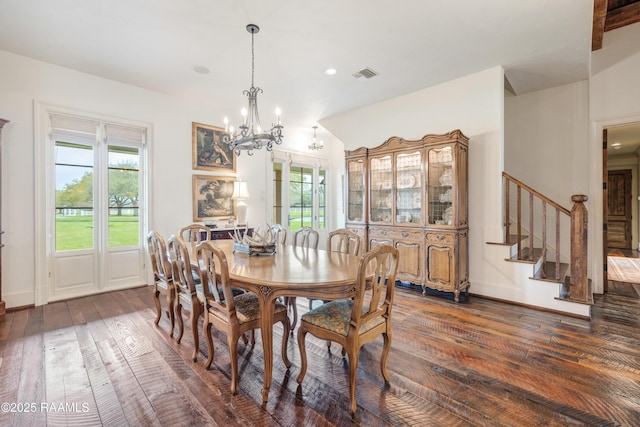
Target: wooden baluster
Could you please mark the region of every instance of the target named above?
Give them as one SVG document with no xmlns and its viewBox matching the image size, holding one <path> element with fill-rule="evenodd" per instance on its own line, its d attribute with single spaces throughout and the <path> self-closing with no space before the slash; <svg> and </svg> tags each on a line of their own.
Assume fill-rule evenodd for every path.
<svg viewBox="0 0 640 427">
<path fill-rule="evenodd" d="M 505 177 L 505 224 L 505 242 L 509 242 L 510 232 L 510 205 L 509 207 L 510 201 L 510 181 L 508 177 Z"/>
<path fill-rule="evenodd" d="M 547 277 L 546 265 L 547 257 L 546 259 L 547 253 L 547 243 L 546 238 L 547 240 L 546 231 L 546 202 L 542 199 L 542 279 Z"/>
<path fill-rule="evenodd" d="M 571 199 L 574 204 L 571 211 L 571 264 L 570 287 L 570 298 L 575 300 L 588 301 L 587 255 L 588 231 L 588 212 L 584 204 L 589 198 L 585 195 L 573 195 Z"/>
<path fill-rule="evenodd" d="M 529 192 L 529 220 L 530 218 L 529 225 L 529 255 L 532 262 L 534 258 L 534 228 L 533 205 L 533 193 Z"/>
<path fill-rule="evenodd" d="M 522 236 L 521 225 L 521 187 L 517 185 L 517 259 L 521 259 L 521 240 Z"/>
<path fill-rule="evenodd" d="M 555 274 L 555 279 L 559 281 L 560 263 L 560 210 L 556 208 L 556 251 Z"/>
</svg>

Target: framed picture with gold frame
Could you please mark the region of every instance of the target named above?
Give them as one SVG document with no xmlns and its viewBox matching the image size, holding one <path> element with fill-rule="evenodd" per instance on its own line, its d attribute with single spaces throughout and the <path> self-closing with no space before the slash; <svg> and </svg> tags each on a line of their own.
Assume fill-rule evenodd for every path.
<svg viewBox="0 0 640 427">
<path fill-rule="evenodd" d="M 232 199 L 235 177 L 225 177 L 205 175 L 193 175 L 193 218 L 194 222 L 199 222 L 210 219 L 230 219 L 236 217 L 236 201 Z"/>
<path fill-rule="evenodd" d="M 227 144 L 223 142 L 224 129 L 222 128 L 200 123 L 192 122 L 192 149 L 193 169 L 200 170 L 206 170 L 222 172 L 236 172 L 236 156 Z"/>
</svg>

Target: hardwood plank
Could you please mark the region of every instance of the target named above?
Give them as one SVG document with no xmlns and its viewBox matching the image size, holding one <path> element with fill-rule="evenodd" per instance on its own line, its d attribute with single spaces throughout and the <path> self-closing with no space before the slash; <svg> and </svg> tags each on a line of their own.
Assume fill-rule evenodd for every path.
<svg viewBox="0 0 640 427">
<path fill-rule="evenodd" d="M 20 380 L 18 388 L 17 402 L 31 402 L 37 405 L 46 401 L 44 391 L 45 372 L 44 367 L 44 357 L 42 349 L 44 344 L 43 337 L 44 320 L 42 307 L 36 307 L 29 310 L 29 317 L 24 336 L 24 341 Z M 37 411 L 31 412 L 18 412 L 15 414 L 14 425 L 35 426 L 46 425 L 46 412 L 41 411 L 39 407 Z"/>
<path fill-rule="evenodd" d="M 23 355 L 24 343 L 22 339 L 26 328 L 29 315 L 28 309 L 19 311 L 7 313 L 5 320 L 1 323 L 8 322 L 8 326 L 3 333 L 0 343 L 0 357 L 2 360 L 2 369 L 0 369 L 0 402 L 5 403 L 18 403 L 17 394 L 21 373 L 21 360 Z M 15 412 L 0 411 L 0 425 L 12 425 L 15 417 Z"/>
</svg>

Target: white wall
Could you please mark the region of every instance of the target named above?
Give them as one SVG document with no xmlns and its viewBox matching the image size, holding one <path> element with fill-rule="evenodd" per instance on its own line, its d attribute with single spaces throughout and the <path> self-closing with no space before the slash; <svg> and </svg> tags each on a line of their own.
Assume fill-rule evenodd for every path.
<svg viewBox="0 0 640 427">
<path fill-rule="evenodd" d="M 583 81 L 518 96 L 507 93 L 505 100 L 505 171 L 553 200 L 570 209 L 572 194 L 588 194 L 588 81 Z"/>
<path fill-rule="evenodd" d="M 640 122 L 640 85 L 637 80 L 640 73 L 640 22 L 605 33 L 603 41 L 603 48 L 592 53 L 592 66 L 589 91 L 590 95 L 590 145 L 589 149 L 590 161 L 589 167 L 590 175 L 589 179 L 591 204 L 598 207 L 590 211 L 589 234 L 590 252 L 593 260 L 594 282 L 600 285 L 596 287 L 602 290 L 603 260 L 604 262 L 602 234 L 603 214 L 602 181 L 603 177 L 602 158 L 602 130 L 608 127 L 636 122 Z"/>
<path fill-rule="evenodd" d="M 182 226 L 192 222 L 192 174 L 212 174 L 212 172 L 192 170 L 191 125 L 192 121 L 221 126 L 227 105 L 212 105 L 208 99 L 202 102 L 190 101 L 130 86 L 23 57 L 0 50 L 0 117 L 11 121 L 4 127 L 2 169 L 3 188 L 2 201 L 2 226 L 6 233 L 3 238 L 2 296 L 8 308 L 32 304 L 36 301 L 34 293 L 36 281 L 46 281 L 35 276 L 36 240 L 46 238 L 35 234 L 35 218 L 34 211 L 40 202 L 35 200 L 35 155 L 42 147 L 42 141 L 34 141 L 34 101 L 107 116 L 118 117 L 151 124 L 152 132 L 150 139 L 150 186 L 150 228 L 168 236 Z M 263 150 L 250 157 L 243 153 L 237 160 L 237 176 L 249 182 L 248 219 L 251 224 L 259 225 L 265 223 L 267 210 L 265 198 L 267 185 L 272 184 L 267 154 Z M 333 159 L 343 151 L 342 143 L 330 139 L 323 155 Z M 300 130 L 300 136 L 293 135 L 283 146 L 295 149 L 296 142 L 306 138 L 304 130 Z M 328 189 L 337 198 L 339 182 L 334 182 L 335 188 Z M 331 212 L 330 224 L 338 223 L 337 214 Z M 334 161 L 343 169 L 342 160 Z M 311 136 L 311 123 L 306 132 Z"/>
<path fill-rule="evenodd" d="M 498 286 L 509 286 L 505 277 L 497 271 L 484 257 L 485 242 L 502 240 L 501 209 L 501 173 L 503 169 L 503 110 L 504 94 L 503 83 L 504 75 L 501 66 L 359 109 L 323 120 L 321 124 L 343 142 L 348 151 L 362 146 L 375 147 L 393 135 L 411 139 L 417 139 L 428 133 L 441 134 L 459 128 L 469 139 L 469 210 L 470 272 L 471 292 L 478 294 L 494 293 L 487 288 Z"/>
</svg>

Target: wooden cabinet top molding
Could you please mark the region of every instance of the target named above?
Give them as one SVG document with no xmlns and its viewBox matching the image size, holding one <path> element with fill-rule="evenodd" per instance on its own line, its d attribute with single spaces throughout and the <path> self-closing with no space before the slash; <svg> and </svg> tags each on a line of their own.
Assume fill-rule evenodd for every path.
<svg viewBox="0 0 640 427">
<path fill-rule="evenodd" d="M 393 151 L 406 148 L 406 149 L 410 149 L 414 147 L 420 148 L 426 145 L 443 144 L 453 142 L 458 142 L 468 147 L 469 138 L 464 135 L 460 130 L 454 130 L 445 134 L 428 134 L 417 140 L 411 140 L 395 136 L 389 138 L 377 147 L 369 148 L 369 152 L 374 151 L 384 151 L 388 150 Z"/>
</svg>

